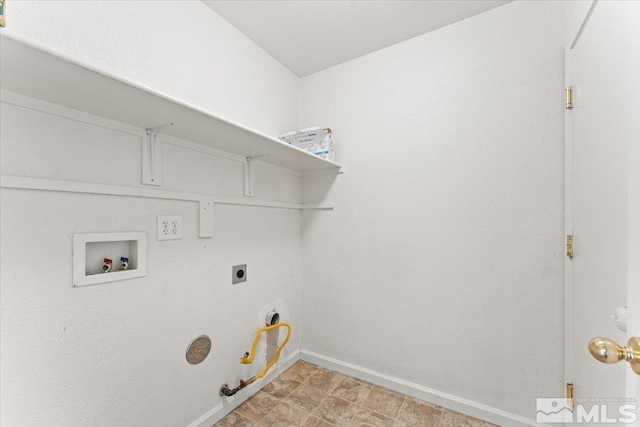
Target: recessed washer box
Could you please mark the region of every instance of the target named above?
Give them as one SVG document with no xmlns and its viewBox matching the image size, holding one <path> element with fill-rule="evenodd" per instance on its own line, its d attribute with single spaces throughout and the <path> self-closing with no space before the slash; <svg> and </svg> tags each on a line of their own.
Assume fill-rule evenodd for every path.
<svg viewBox="0 0 640 427">
<path fill-rule="evenodd" d="M 146 232 L 124 232 L 122 233 L 97 233 L 73 234 L 73 286 L 76 287 L 124 280 L 146 276 L 146 244 Z M 114 271 L 106 273 L 101 272 L 104 258 L 112 259 Z M 119 266 L 121 257 L 129 258 L 129 267 L 125 270 L 121 270 Z"/>
</svg>

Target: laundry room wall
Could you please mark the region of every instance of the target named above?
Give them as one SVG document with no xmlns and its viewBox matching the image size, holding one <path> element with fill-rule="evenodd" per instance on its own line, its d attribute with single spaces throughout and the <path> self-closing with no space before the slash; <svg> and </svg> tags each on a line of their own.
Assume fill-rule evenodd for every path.
<svg viewBox="0 0 640 427">
<path fill-rule="evenodd" d="M 71 182 L 89 188 L 86 194 L 5 188 L 0 193 L 1 245 L 0 249 L 1 339 L 0 417 L 4 426 L 195 426 L 224 414 L 232 406 L 217 394 L 223 382 L 233 386 L 265 366 L 263 346 L 252 366 L 241 365 L 238 360 L 249 348 L 268 311 L 276 307 L 284 320 L 293 323 L 294 333 L 282 356 L 284 362 L 297 354 L 300 345 L 301 217 L 299 209 L 215 204 L 214 238 L 199 238 L 198 203 L 149 198 L 114 196 L 92 193 L 92 184 L 151 189 L 141 183 L 143 130 L 8 93 L 1 94 L 0 165 L 2 176 Z M 15 1 L 7 9 L 7 27 L 1 31 L 40 44 L 99 69 L 143 85 L 271 135 L 298 127 L 298 78 L 198 1 L 79 1 L 73 2 Z M 244 158 L 174 138 L 162 137 L 162 186 L 157 188 L 183 194 L 195 193 L 244 198 Z M 72 236 L 77 233 L 99 233 L 145 231 L 148 247 L 148 270 L 145 277 L 76 288 L 72 286 Z M 254 201 L 301 202 L 301 174 L 256 161 Z M 157 241 L 157 215 L 175 215 L 183 217 L 183 240 Z M 188 365 L 184 355 L 190 341 L 202 333 L 211 337 L 213 344 L 208 358 L 199 365 Z M 231 266 L 247 263 L 246 283 L 231 285 Z"/>
<path fill-rule="evenodd" d="M 317 124 L 333 128 L 338 160 L 346 166 L 344 175 L 305 177 L 303 188 L 305 198 L 335 202 L 336 211 L 303 213 L 303 350 L 312 357 L 385 380 L 436 400 L 463 409 L 535 419 L 535 397 L 563 396 L 563 258 L 564 76 L 565 6 L 562 2 L 518 1 L 301 79 L 301 125 Z"/>
<path fill-rule="evenodd" d="M 286 68 L 199 0 L 113 1 L 109 0 L 37 1 L 11 1 L 7 6 L 7 24 L 3 31 L 43 45 L 97 68 L 163 93 L 212 113 L 222 116 L 273 136 L 296 129 L 298 125 L 298 77 Z"/>
</svg>

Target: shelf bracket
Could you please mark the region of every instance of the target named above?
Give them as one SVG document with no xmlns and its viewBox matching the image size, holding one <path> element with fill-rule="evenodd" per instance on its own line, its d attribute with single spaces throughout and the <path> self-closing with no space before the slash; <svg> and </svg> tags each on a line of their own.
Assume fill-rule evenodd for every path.
<svg viewBox="0 0 640 427">
<path fill-rule="evenodd" d="M 145 133 L 146 133 L 143 143 L 143 163 L 142 168 L 143 172 L 143 176 L 142 180 L 143 184 L 161 186 L 162 147 L 162 143 L 158 137 L 158 131 L 163 128 L 174 125 L 172 123 L 168 123 L 162 125 L 146 129 Z"/>
<path fill-rule="evenodd" d="M 253 161 L 265 157 L 269 157 L 269 153 L 268 154 L 250 157 L 246 157 L 245 162 L 245 166 L 244 170 L 245 174 L 244 178 L 245 188 L 244 195 L 248 197 L 253 197 L 254 193 L 254 165 Z"/>
<path fill-rule="evenodd" d="M 199 237 L 203 238 L 214 237 L 214 204 L 213 200 L 199 200 Z"/>
</svg>

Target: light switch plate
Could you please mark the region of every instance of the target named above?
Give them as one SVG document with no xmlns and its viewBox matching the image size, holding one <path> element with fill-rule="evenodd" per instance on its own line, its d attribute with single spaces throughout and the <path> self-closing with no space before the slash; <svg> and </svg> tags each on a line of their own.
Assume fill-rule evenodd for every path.
<svg viewBox="0 0 640 427">
<path fill-rule="evenodd" d="M 183 234 L 182 216 L 157 216 L 157 240 L 178 240 L 183 238 Z"/>
</svg>

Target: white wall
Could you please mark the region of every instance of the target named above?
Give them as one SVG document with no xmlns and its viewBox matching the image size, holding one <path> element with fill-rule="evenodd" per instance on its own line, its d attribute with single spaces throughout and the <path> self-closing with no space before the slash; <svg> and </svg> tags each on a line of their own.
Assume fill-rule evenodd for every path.
<svg viewBox="0 0 640 427">
<path fill-rule="evenodd" d="M 329 125 L 334 129 L 340 162 L 347 165 L 346 175 L 301 177 L 258 167 L 255 198 L 298 202 L 303 188 L 306 202 L 333 201 L 338 208 L 332 212 L 300 212 L 265 208 L 220 206 L 216 211 L 216 238 L 197 238 L 197 207 L 193 203 L 2 189 L 1 196 L 1 241 L 2 424 L 32 426 L 54 422 L 64 425 L 187 425 L 222 401 L 216 394 L 222 382 L 233 383 L 250 371 L 238 371 L 238 361 L 266 309 L 277 306 L 286 318 L 300 324 L 300 281 L 303 273 L 304 349 L 529 418 L 535 415 L 534 397 L 562 395 L 563 146 L 562 141 L 564 6 L 558 2 L 517 2 L 302 79 L 302 125 Z M 48 45 L 88 63 L 272 135 L 298 127 L 298 79 L 199 1 L 47 2 L 23 1 L 10 3 L 7 31 Z M 140 137 L 12 105 L 2 105 L 1 174 L 140 186 Z M 71 289 L 71 237 L 74 232 L 145 230 L 149 237 L 149 275 L 144 279 Z M 177 141 L 163 147 L 163 189 L 242 197 L 242 164 L 236 160 L 192 151 Z M 155 215 L 184 215 L 186 239 L 175 242 L 155 242 Z M 187 366 L 183 353 L 190 339 L 202 332 L 211 336 L 215 346 L 205 364 Z M 247 261 L 251 280 L 245 288 L 229 285 L 230 266 Z M 300 346 L 300 335 L 296 333 L 285 357 Z"/>
<path fill-rule="evenodd" d="M 300 347 L 301 216 L 299 211 L 257 207 L 216 205 L 214 239 L 198 239 L 198 208 L 197 203 L 123 197 L 2 189 L 0 197 L 2 237 L 0 251 L 1 337 L 0 416 L 3 426 L 187 426 L 222 403 L 217 391 L 225 381 L 233 386 L 265 364 L 260 355 L 252 367 L 241 366 L 238 359 L 249 347 L 267 311 L 275 306 L 294 326 L 294 335 L 281 358 L 292 356 Z M 298 127 L 298 79 L 199 1 L 15 1 L 9 6 L 6 32 L 45 44 L 95 66 L 272 135 Z M 3 103 L 1 112 L 0 166 L 1 174 L 141 187 L 141 137 L 116 123 L 106 127 L 54 114 L 44 105 L 33 108 Z M 74 232 L 146 231 L 148 238 L 148 275 L 144 278 L 79 288 L 71 288 L 71 243 Z M 163 190 L 243 197 L 243 164 L 240 156 L 222 156 L 214 150 L 194 151 L 178 139 L 163 145 Z M 301 176 L 257 165 L 255 199 L 301 202 Z M 155 240 L 156 215 L 183 215 L 184 240 L 159 242 Z M 208 334 L 214 343 L 210 356 L 201 365 L 190 366 L 184 358 L 188 343 L 200 334 Z M 248 283 L 231 286 L 231 265 L 248 263 Z"/>
<path fill-rule="evenodd" d="M 187 426 L 222 402 L 217 392 L 224 382 L 235 385 L 264 367 L 264 352 L 259 352 L 253 367 L 240 366 L 239 357 L 250 348 L 255 333 L 269 310 L 275 307 L 294 325 L 294 336 L 282 355 L 283 360 L 297 352 L 300 346 L 301 214 L 297 210 L 221 205 L 215 207 L 215 238 L 198 238 L 198 203 L 88 194 L 76 194 L 2 188 L 0 193 L 1 245 L 0 250 L 1 336 L 2 340 L 0 389 L 2 426 Z M 128 126 L 105 127 L 51 114 L 47 108 L 33 109 L 3 102 L 1 106 L 0 154 L 2 174 L 141 187 L 141 138 L 127 132 Z M 78 288 L 72 288 L 71 242 L 73 233 L 145 231 L 148 239 L 148 275 L 144 278 Z M 179 139 L 163 145 L 163 189 L 242 197 L 244 173 L 242 159 L 219 157 L 214 150 L 196 151 L 184 148 Z M 268 184 L 256 186 L 256 199 L 300 202 L 301 177 L 257 166 L 255 179 Z M 156 241 L 156 215 L 182 215 L 184 223 L 184 239 L 177 241 Z M 214 344 L 210 355 L 203 363 L 193 366 L 185 361 L 185 351 L 190 341 L 201 333 L 210 336 Z M 231 285 L 231 266 L 247 262 L 249 280 L 243 285 Z"/>
<path fill-rule="evenodd" d="M 7 27 L 3 30 L 44 44 L 93 66 L 149 87 L 211 112 L 274 136 L 298 128 L 298 78 L 292 73 L 199 0 L 167 1 L 163 0 L 147 1 L 82 0 L 78 1 L 28 1 L 12 1 L 7 10 Z"/>
<path fill-rule="evenodd" d="M 304 178 L 303 196 L 335 202 L 336 211 L 303 213 L 303 349 L 530 419 L 535 417 L 535 397 L 563 396 L 563 52 L 565 37 L 565 5 L 560 2 L 516 2 L 302 79 L 301 125 L 319 124 L 333 128 L 340 162 L 348 166 L 343 176 Z M 330 192 L 322 181 L 336 180 Z"/>
</svg>

